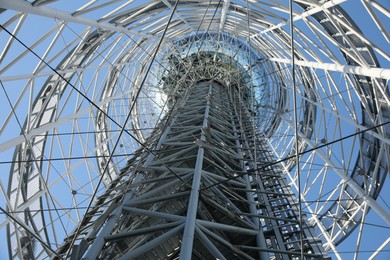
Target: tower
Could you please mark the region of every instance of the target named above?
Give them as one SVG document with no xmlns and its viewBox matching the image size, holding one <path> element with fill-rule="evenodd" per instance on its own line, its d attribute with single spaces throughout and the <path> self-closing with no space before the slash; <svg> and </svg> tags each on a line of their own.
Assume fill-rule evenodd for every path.
<svg viewBox="0 0 390 260">
<path fill-rule="evenodd" d="M 1 32 L 2 38 L 0 76 L 5 112 L 1 118 L 3 135 L 1 141 L 2 169 L 11 174 L 1 177 L 2 201 L 1 236 L 7 237 L 9 258 L 21 259 L 64 258 L 78 259 L 115 258 L 130 259 L 137 258 L 237 258 L 272 259 L 346 257 L 352 254 L 355 258 L 386 257 L 389 245 L 388 230 L 390 218 L 386 188 L 389 171 L 390 118 L 388 33 L 386 25 L 387 5 L 379 1 L 296 1 L 290 10 L 288 1 L 92 1 L 87 4 L 41 1 L 2 0 Z M 362 23 L 357 14 L 365 14 L 369 21 Z"/>
</svg>

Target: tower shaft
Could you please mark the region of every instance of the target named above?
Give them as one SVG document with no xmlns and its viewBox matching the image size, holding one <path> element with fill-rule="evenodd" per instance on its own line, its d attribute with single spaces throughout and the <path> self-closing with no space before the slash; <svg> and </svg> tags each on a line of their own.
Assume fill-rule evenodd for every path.
<svg viewBox="0 0 390 260">
<path fill-rule="evenodd" d="M 97 201 L 82 226 L 78 238 L 82 241 L 75 247 L 69 249 L 69 241 L 64 244 L 60 250 L 62 254 L 71 249 L 73 257 L 78 258 L 82 256 L 86 259 L 105 258 L 136 259 L 176 258 L 187 259 L 209 259 L 213 258 L 226 259 L 238 258 L 287 259 L 300 256 L 300 234 L 304 236 L 304 253 L 309 257 L 321 256 L 321 243 L 313 239 L 314 235 L 305 218 L 302 233 L 299 227 L 297 201 L 277 165 L 273 164 L 272 156 L 260 134 L 256 132 L 251 120 L 246 98 L 237 88 L 224 86 L 214 81 L 201 81 L 189 88 L 184 95 L 177 100 L 168 115 L 150 137 L 144 149 L 139 150 L 122 171 L 120 176 Z"/>
</svg>

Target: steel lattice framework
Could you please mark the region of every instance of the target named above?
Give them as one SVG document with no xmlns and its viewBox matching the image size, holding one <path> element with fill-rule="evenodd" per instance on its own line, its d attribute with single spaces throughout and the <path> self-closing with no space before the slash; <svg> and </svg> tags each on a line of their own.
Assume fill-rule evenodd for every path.
<svg viewBox="0 0 390 260">
<path fill-rule="evenodd" d="M 389 3 L 385 0 L 298 0 L 289 9 L 289 1 L 216 0 L 196 1 L 144 1 L 94 0 L 80 4 L 75 1 L 48 1 L 0 0 L 0 69 L 2 112 L 0 116 L 0 183 L 1 193 L 0 236 L 9 243 L 1 245 L 11 259 L 79 258 L 115 255 L 125 258 L 188 257 L 223 258 L 275 258 L 328 256 L 339 258 L 388 258 L 390 246 L 389 176 L 390 168 L 390 106 Z"/>
<path fill-rule="evenodd" d="M 213 258 L 226 259 L 239 257 L 248 259 L 262 257 L 267 259 L 273 256 L 282 259 L 300 255 L 300 234 L 297 212 L 297 201 L 283 176 L 280 168 L 272 166 L 272 154 L 268 152 L 266 143 L 260 135 L 253 136 L 253 128 L 248 110 L 236 86 L 224 86 L 212 81 L 193 84 L 172 109 L 172 113 L 158 127 L 147 142 L 149 147 L 130 160 L 117 179 L 98 200 L 81 226 L 80 237 L 81 241 L 77 250 L 73 250 L 73 257 L 78 260 L 83 254 L 86 259 L 107 258 L 138 259 L 152 259 L 160 257 L 176 258 L 180 254 L 181 259 L 204 258 Z M 323 258 L 321 241 L 315 239 L 313 229 L 305 222 L 304 230 L 304 254 L 310 257 Z M 71 248 L 71 238 L 58 250 L 61 255 Z"/>
</svg>

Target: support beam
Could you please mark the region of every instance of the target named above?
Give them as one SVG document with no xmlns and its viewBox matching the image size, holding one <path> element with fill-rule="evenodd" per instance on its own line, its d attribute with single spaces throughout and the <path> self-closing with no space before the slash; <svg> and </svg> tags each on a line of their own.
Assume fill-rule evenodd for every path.
<svg viewBox="0 0 390 260">
<path fill-rule="evenodd" d="M 184 224 L 182 224 L 178 226 L 165 233 L 160 236 L 133 250 L 128 251 L 128 252 L 120 257 L 119 260 L 124 260 L 133 259 L 141 255 L 145 252 L 149 251 L 155 247 L 159 245 L 170 237 L 174 235 L 178 232 L 183 228 Z"/>
<path fill-rule="evenodd" d="M 201 182 L 203 162 L 204 152 L 204 148 L 201 146 L 199 146 L 197 156 L 193 179 L 192 187 L 189 201 L 187 214 L 182 244 L 180 255 L 181 260 L 192 259 L 192 251 L 193 243 L 194 239 L 196 218 L 198 209 L 199 199 L 199 195 Z M 208 119 L 210 111 L 210 99 L 212 95 L 212 85 L 210 82 L 208 93 L 206 99 L 207 100 L 205 108 L 203 123 L 202 128 L 203 130 L 200 138 L 201 142 L 206 142 L 206 137 L 204 132 L 207 128 L 208 124 Z"/>
<path fill-rule="evenodd" d="M 158 37 L 148 34 L 141 33 L 133 30 L 128 29 L 121 25 L 117 25 L 109 23 L 101 22 L 92 19 L 75 16 L 70 13 L 59 10 L 46 7 L 42 6 L 33 6 L 30 2 L 21 0 L 16 0 L 10 1 L 4 0 L 0 0 L 0 6 L 5 9 L 9 9 L 25 13 L 33 14 L 37 15 L 51 18 L 55 19 L 59 19 L 66 22 L 70 22 L 83 25 L 91 26 L 97 28 L 108 30 L 113 32 L 124 33 L 134 35 L 145 38 L 154 39 L 159 39 Z"/>
<path fill-rule="evenodd" d="M 125 232 L 116 234 L 114 235 L 106 236 L 105 239 L 106 241 L 113 240 L 123 239 L 128 237 L 135 236 L 139 235 L 163 230 L 168 229 L 175 227 L 184 223 L 184 221 L 177 221 L 173 222 L 169 222 L 165 224 L 161 224 L 159 225 L 146 228 L 138 229 L 134 231 Z"/>
<path fill-rule="evenodd" d="M 224 256 L 218 249 L 208 238 L 197 226 L 196 228 L 196 234 L 198 235 L 200 239 L 206 247 L 213 255 L 216 259 L 226 259 Z"/>
<path fill-rule="evenodd" d="M 318 6 L 313 8 L 298 15 L 294 15 L 293 22 L 298 21 L 317 13 L 321 12 L 325 9 L 328 9 L 338 5 L 348 0 L 331 0 L 333 1 L 328 1 L 323 4 L 322 6 Z M 273 31 L 289 24 L 291 22 L 288 20 L 285 21 L 280 23 L 272 26 L 256 34 L 251 36 L 252 38 L 266 33 L 269 32 Z M 287 9 L 286 12 L 288 11 Z"/>
<path fill-rule="evenodd" d="M 390 69 L 380 68 L 365 68 L 360 66 L 342 65 L 329 63 L 315 62 L 306 61 L 300 60 L 295 60 L 295 65 L 302 66 L 314 69 L 320 69 L 328 71 L 333 71 L 342 73 L 346 73 L 371 77 L 379 79 L 390 80 Z M 287 59 L 275 58 L 271 58 L 268 60 L 279 63 L 291 64 L 291 60 Z"/>
<path fill-rule="evenodd" d="M 221 11 L 221 19 L 219 25 L 219 32 L 222 32 L 224 28 L 226 19 L 227 12 L 229 8 L 230 4 L 230 0 L 224 0 L 223 5 Z"/>
</svg>

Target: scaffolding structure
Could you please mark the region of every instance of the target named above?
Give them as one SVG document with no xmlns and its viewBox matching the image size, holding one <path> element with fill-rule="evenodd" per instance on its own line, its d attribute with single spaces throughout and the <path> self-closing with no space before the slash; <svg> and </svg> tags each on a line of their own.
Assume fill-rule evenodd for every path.
<svg viewBox="0 0 390 260">
<path fill-rule="evenodd" d="M 299 224 L 297 200 L 278 166 L 273 165 L 272 156 L 261 133 L 254 131 L 248 110 L 247 99 L 239 95 L 238 86 L 224 86 L 212 80 L 197 83 L 186 89 L 184 94 L 171 109 L 170 116 L 163 120 L 147 141 L 147 147 L 138 151 L 121 172 L 120 176 L 98 201 L 94 206 L 78 232 L 80 243 L 76 250 L 72 249 L 72 258 L 77 259 L 83 256 L 87 259 L 108 258 L 131 259 L 153 259 L 161 257 L 188 259 L 226 259 L 237 258 L 288 259 L 299 256 L 302 247 L 309 258 L 324 258 L 321 240 L 316 239 L 313 228 L 305 221 L 302 232 Z M 59 251 L 60 255 L 66 253 L 72 242 L 73 233 Z M 300 235 L 305 236 L 301 245 Z"/>
<path fill-rule="evenodd" d="M 295 259 L 350 258 L 359 259 L 388 258 L 390 250 L 389 226 L 390 222 L 389 192 L 390 152 L 390 65 L 388 21 L 390 14 L 388 2 L 379 0 L 315 0 L 283 1 L 265 0 L 141 1 L 93 0 L 83 4 L 66 1 L 24 0 L 0 0 L 0 97 L 3 111 L 0 115 L 0 196 L 0 223 L 1 251 L 7 251 L 9 259 L 155 259 L 159 258 L 174 259 Z"/>
</svg>

